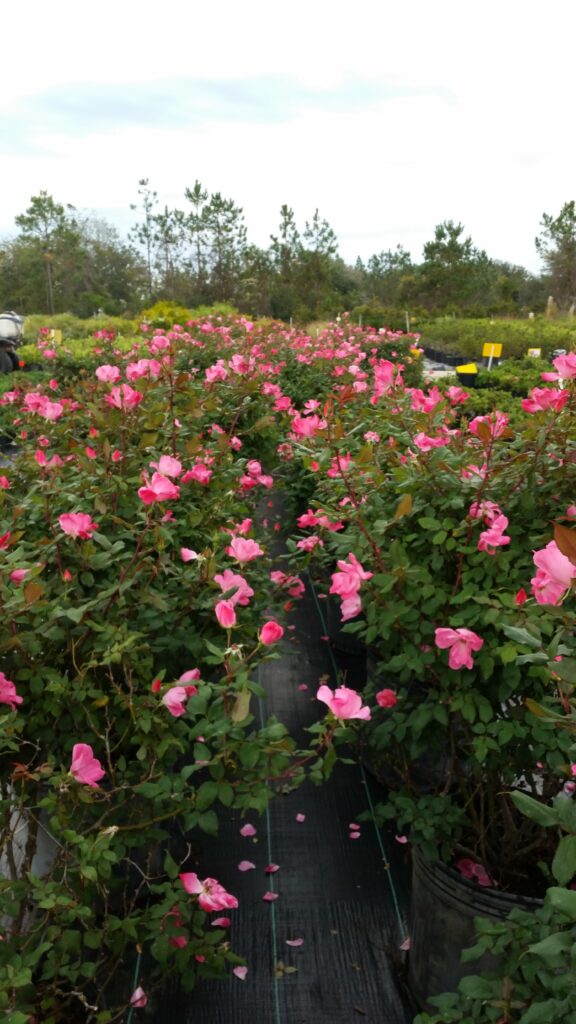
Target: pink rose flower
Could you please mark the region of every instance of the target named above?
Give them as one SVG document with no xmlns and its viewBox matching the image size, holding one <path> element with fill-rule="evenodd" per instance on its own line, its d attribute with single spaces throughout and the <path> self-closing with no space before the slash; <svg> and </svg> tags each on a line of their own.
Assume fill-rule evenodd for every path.
<svg viewBox="0 0 576 1024">
<path fill-rule="evenodd" d="M 576 568 L 564 554 L 558 548 L 556 542 L 552 540 L 544 548 L 534 552 L 533 560 L 537 568 L 536 576 L 531 581 L 533 594 L 538 604 L 558 604 L 576 577 Z"/>
<path fill-rule="evenodd" d="M 98 782 L 105 774 L 100 762 L 94 757 L 92 747 L 87 744 L 81 743 L 74 745 L 72 753 L 72 759 L 70 771 L 76 780 L 93 788 L 99 788 Z"/>
<path fill-rule="evenodd" d="M 279 641 L 282 637 L 284 633 L 283 627 L 273 620 L 268 620 L 263 626 L 260 632 L 259 637 L 260 642 L 264 645 L 271 645 Z"/>
<path fill-rule="evenodd" d="M 188 688 L 184 686 L 179 685 L 169 688 L 162 698 L 162 702 L 173 717 L 179 717 L 185 714 L 186 708 L 186 703 L 189 697 Z"/>
<path fill-rule="evenodd" d="M 522 399 L 522 407 L 524 411 L 530 414 L 546 411 L 551 409 L 557 412 L 563 408 L 567 401 L 570 393 L 566 390 L 559 391 L 555 389 L 541 388 L 533 388 L 530 398 Z"/>
<path fill-rule="evenodd" d="M 20 584 L 28 575 L 30 570 L 25 568 L 20 569 L 15 569 L 10 572 L 9 577 L 12 582 L 16 584 Z"/>
<path fill-rule="evenodd" d="M 469 669 L 473 669 L 472 651 L 479 651 L 484 643 L 483 639 L 473 632 L 465 628 L 459 628 L 455 629 L 442 627 L 435 630 L 435 640 L 436 646 L 442 649 L 450 649 L 449 666 L 455 670 L 465 667 Z"/>
<path fill-rule="evenodd" d="M 265 553 L 257 542 L 251 539 L 245 539 L 241 537 L 235 537 L 232 541 L 229 547 L 226 548 L 226 553 L 231 557 L 242 563 L 251 561 Z"/>
<path fill-rule="evenodd" d="M 179 877 L 186 892 L 193 895 L 198 895 L 198 902 L 202 910 L 207 912 L 218 911 L 228 909 L 235 909 L 239 906 L 237 898 L 227 892 L 217 880 L 211 878 L 207 878 L 201 881 L 196 873 L 181 873 Z"/>
<path fill-rule="evenodd" d="M 11 710 L 16 710 L 16 707 L 23 702 L 23 698 L 17 694 L 15 684 L 5 676 L 3 672 L 0 671 L 0 703 L 7 704 L 10 706 Z"/>
<path fill-rule="evenodd" d="M 165 476 L 158 472 L 154 472 L 151 480 L 146 480 L 146 486 L 139 488 L 138 494 L 144 504 L 149 505 L 155 502 L 161 502 L 171 500 L 178 499 L 180 494 L 180 488 Z"/>
<path fill-rule="evenodd" d="M 353 719 L 370 720 L 371 716 L 370 709 L 366 706 L 362 706 L 362 697 L 355 691 L 342 685 L 333 692 L 328 686 L 324 685 L 317 690 L 316 698 L 326 704 L 335 717 L 341 720 Z"/>
<path fill-rule="evenodd" d="M 375 694 L 375 698 L 378 705 L 383 708 L 393 708 L 397 703 L 398 699 L 394 690 L 385 688 Z"/>
<path fill-rule="evenodd" d="M 106 402 L 113 407 L 123 410 L 134 408 L 143 400 L 143 394 L 132 388 L 127 383 L 122 385 L 113 387 L 110 392 L 105 398 Z"/>
<path fill-rule="evenodd" d="M 179 678 L 178 682 L 181 684 L 188 684 L 201 678 L 201 674 L 199 668 L 194 668 L 183 673 Z M 193 687 L 194 691 L 197 692 L 196 688 Z M 193 689 L 190 686 L 189 689 Z"/>
<path fill-rule="evenodd" d="M 553 360 L 553 364 L 562 379 L 570 379 L 576 377 L 576 352 L 572 352 L 557 357 Z"/>
<path fill-rule="evenodd" d="M 209 484 L 213 471 L 206 466 L 203 462 L 197 462 L 192 468 L 185 473 L 181 479 L 182 484 L 194 481 L 204 486 Z"/>
<path fill-rule="evenodd" d="M 66 513 L 59 516 L 58 522 L 64 533 L 74 538 L 85 539 L 90 539 L 94 530 L 97 530 L 98 526 L 91 518 L 88 514 L 80 513 Z"/>
<path fill-rule="evenodd" d="M 254 592 L 244 577 L 227 568 L 223 573 L 214 575 L 214 580 L 221 588 L 223 592 L 234 591 L 227 599 L 230 604 L 234 605 L 239 604 L 243 606 L 247 606 Z"/>
<path fill-rule="evenodd" d="M 120 379 L 121 375 L 120 369 L 116 366 L 105 364 L 98 367 L 95 372 L 97 379 L 102 382 L 113 383 L 117 382 Z"/>
<path fill-rule="evenodd" d="M 179 460 L 170 456 L 164 455 L 160 457 L 158 464 L 154 463 L 150 463 L 153 469 L 157 469 L 160 474 L 166 477 L 178 477 L 182 471 L 182 466 Z"/>
<path fill-rule="evenodd" d="M 491 523 L 487 530 L 483 531 L 480 535 L 477 548 L 480 551 L 484 551 L 491 555 L 495 554 L 496 547 L 505 546 L 510 543 L 511 538 L 504 534 L 509 522 L 507 518 L 503 515 L 498 515 Z"/>
<path fill-rule="evenodd" d="M 229 600 L 221 600 L 216 603 L 215 608 L 215 614 L 220 625 L 224 628 L 232 628 L 236 623 L 236 615 L 233 602 Z"/>
</svg>

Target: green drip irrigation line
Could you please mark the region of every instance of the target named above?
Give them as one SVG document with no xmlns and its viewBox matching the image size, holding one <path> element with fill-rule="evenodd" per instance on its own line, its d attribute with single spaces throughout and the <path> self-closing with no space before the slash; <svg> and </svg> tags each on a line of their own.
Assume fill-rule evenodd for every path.
<svg viewBox="0 0 576 1024">
<path fill-rule="evenodd" d="M 276 971 L 276 967 L 278 960 L 277 918 L 274 900 L 270 905 L 272 932 L 272 947 L 274 990 L 275 1016 L 276 1024 L 281 1024 L 282 1019 L 280 998 L 279 981 Z M 268 862 L 272 864 L 272 841 L 270 808 L 268 804 L 265 812 Z M 262 698 L 258 697 L 258 702 L 260 725 L 264 726 L 264 707 Z M 270 891 L 275 892 L 274 874 L 270 874 L 269 879 Z M 257 668 L 257 680 L 260 686 L 260 666 Z"/>
<path fill-rule="evenodd" d="M 403 941 L 408 937 L 408 930 L 400 908 L 398 897 L 390 864 L 383 841 L 381 833 L 374 819 L 374 806 L 370 789 L 364 767 L 361 763 L 359 766 L 362 782 L 365 788 L 368 803 L 372 818 L 372 822 L 381 855 L 386 868 L 386 873 L 399 927 Z M 327 632 L 327 627 L 312 579 L 308 575 L 308 580 L 322 628 L 324 636 Z M 338 683 L 338 669 L 331 646 L 327 644 L 335 682 Z"/>
<path fill-rule="evenodd" d="M 139 951 L 137 958 L 134 976 L 132 986 L 132 993 L 136 990 L 139 977 L 142 957 L 142 953 Z M 129 1012 L 127 1020 L 127 1024 L 131 1024 L 132 1018 L 133 1018 L 134 1008 L 135 1007 L 131 1006 Z"/>
</svg>

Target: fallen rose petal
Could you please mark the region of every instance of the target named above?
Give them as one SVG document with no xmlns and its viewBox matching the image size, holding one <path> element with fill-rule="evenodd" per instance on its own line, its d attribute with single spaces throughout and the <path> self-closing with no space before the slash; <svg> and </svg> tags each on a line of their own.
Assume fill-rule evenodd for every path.
<svg viewBox="0 0 576 1024">
<path fill-rule="evenodd" d="M 280 866 L 279 865 L 274 863 L 269 863 L 264 870 L 266 874 L 272 874 L 278 871 Z"/>
<path fill-rule="evenodd" d="M 400 946 L 399 949 L 404 950 L 402 951 L 407 951 L 411 949 L 411 940 L 408 936 Z"/>
<path fill-rule="evenodd" d="M 233 974 L 240 980 L 244 981 L 246 977 L 248 970 L 247 966 L 237 966 L 233 968 Z"/>
<path fill-rule="evenodd" d="M 244 872 L 255 869 L 256 865 L 252 862 L 246 860 L 242 860 L 238 865 L 238 870 Z"/>
<path fill-rule="evenodd" d="M 362 826 L 356 823 L 350 823 L 349 825 L 349 829 L 354 830 L 360 830 Z"/>
<path fill-rule="evenodd" d="M 244 837 L 252 837 L 256 835 L 256 830 L 254 826 L 250 824 L 245 824 L 240 830 L 240 834 Z"/>
<path fill-rule="evenodd" d="M 297 822 L 302 823 L 306 820 L 306 815 L 302 813 L 298 813 L 297 815 L 296 813 L 295 819 Z"/>
<path fill-rule="evenodd" d="M 349 838 L 353 840 L 355 840 L 361 838 L 361 833 L 352 831 L 349 834 Z"/>
<path fill-rule="evenodd" d="M 302 684 L 298 686 L 298 690 L 301 691 L 307 691 L 309 688 L 307 684 Z"/>
<path fill-rule="evenodd" d="M 262 896 L 263 901 L 272 902 L 278 899 L 279 894 L 269 891 L 268 891 Z"/>
<path fill-rule="evenodd" d="M 291 947 L 293 947 L 293 948 L 302 946 L 304 943 L 304 939 L 302 938 L 298 938 L 290 940 L 286 940 L 286 944 Z"/>
<path fill-rule="evenodd" d="M 230 927 L 231 923 L 231 919 L 224 917 L 220 917 L 215 919 L 211 922 L 211 926 L 226 928 Z"/>
<path fill-rule="evenodd" d="M 402 835 L 395 835 L 395 840 L 400 844 L 404 844 L 408 843 L 408 839 L 406 836 Z"/>
</svg>

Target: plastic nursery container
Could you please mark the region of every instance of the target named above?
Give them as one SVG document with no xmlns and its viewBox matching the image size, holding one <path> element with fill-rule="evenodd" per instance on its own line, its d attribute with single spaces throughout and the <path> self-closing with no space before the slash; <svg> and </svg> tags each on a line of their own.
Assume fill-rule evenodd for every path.
<svg viewBox="0 0 576 1024">
<path fill-rule="evenodd" d="M 413 856 L 411 946 L 409 961 L 409 983 L 412 994 L 420 1007 L 437 1013 L 427 1002 L 430 997 L 456 990 L 461 979 L 467 975 L 495 971 L 499 960 L 490 953 L 465 965 L 460 962 L 461 951 L 475 944 L 474 917 L 482 917 L 502 921 L 516 907 L 530 912 L 542 906 L 541 900 L 481 886 L 463 877 L 454 869 L 440 862 L 429 863 L 416 849 Z"/>
</svg>

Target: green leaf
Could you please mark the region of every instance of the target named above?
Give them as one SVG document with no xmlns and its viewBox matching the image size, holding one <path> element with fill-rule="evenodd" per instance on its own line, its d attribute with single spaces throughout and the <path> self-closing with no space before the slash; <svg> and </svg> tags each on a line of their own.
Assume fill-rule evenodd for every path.
<svg viewBox="0 0 576 1024">
<path fill-rule="evenodd" d="M 498 650 L 502 663 L 506 665 L 515 662 L 518 653 L 515 647 L 511 644 L 507 644 Z"/>
<path fill-rule="evenodd" d="M 251 743 L 249 744 L 243 744 L 239 750 L 239 758 L 242 765 L 247 768 L 254 768 L 259 759 L 261 751 L 257 743 Z"/>
<path fill-rule="evenodd" d="M 540 941 L 529 946 L 528 951 L 545 959 L 548 957 L 555 957 L 572 947 L 574 940 L 570 932 L 565 931 L 552 934 Z"/>
<path fill-rule="evenodd" d="M 490 982 L 478 975 L 471 975 L 463 978 L 459 983 L 458 990 L 469 998 L 486 1000 L 493 997 L 495 993 L 494 984 Z"/>
<path fill-rule="evenodd" d="M 164 869 L 168 877 L 173 880 L 178 876 L 179 872 L 179 867 L 174 860 L 169 852 L 166 852 L 164 860 Z"/>
<path fill-rule="evenodd" d="M 576 836 L 564 836 L 559 843 L 554 856 L 551 867 L 555 880 L 561 885 L 567 885 L 576 873 Z"/>
<path fill-rule="evenodd" d="M 515 642 L 537 649 L 541 648 L 541 639 L 537 638 L 525 629 L 506 625 L 502 625 L 502 630 L 509 638 Z"/>
<path fill-rule="evenodd" d="M 561 1021 L 566 1022 L 570 1019 L 565 1016 L 562 1006 L 564 1002 L 560 1003 L 557 999 L 548 999 L 543 1002 L 533 1003 L 519 1020 L 519 1024 L 550 1024 L 551 1021 L 557 1022 Z"/>
<path fill-rule="evenodd" d="M 232 805 L 234 798 L 234 791 L 231 785 L 222 781 L 218 786 L 218 799 L 224 806 L 229 807 Z"/>
<path fill-rule="evenodd" d="M 78 625 L 82 620 L 85 610 L 82 606 L 82 608 L 70 608 L 66 609 L 66 617 Z"/>
<path fill-rule="evenodd" d="M 441 527 L 441 523 L 437 520 L 431 517 L 423 517 L 418 520 L 418 524 L 422 529 L 438 531 Z"/>
<path fill-rule="evenodd" d="M 555 808 L 551 807 L 536 800 L 527 794 L 519 791 L 515 791 L 510 794 L 513 802 L 521 813 L 543 827 L 557 826 L 559 822 L 559 817 Z"/>
<path fill-rule="evenodd" d="M 209 810 L 200 815 L 198 819 L 198 824 L 201 829 L 208 834 L 214 836 L 218 835 L 218 820 L 217 816 L 213 810 Z"/>
<path fill-rule="evenodd" d="M 199 786 L 196 795 L 196 809 L 201 812 L 206 810 L 216 799 L 218 795 L 218 784 L 213 781 L 206 781 Z"/>
<path fill-rule="evenodd" d="M 329 745 L 324 758 L 323 770 L 324 778 L 327 780 L 332 773 L 336 760 L 336 752 L 333 745 Z"/>
<path fill-rule="evenodd" d="M 547 890 L 546 896 L 552 907 L 565 913 L 571 920 L 576 921 L 576 891 L 557 887 L 552 887 Z"/>
</svg>

